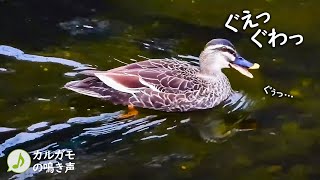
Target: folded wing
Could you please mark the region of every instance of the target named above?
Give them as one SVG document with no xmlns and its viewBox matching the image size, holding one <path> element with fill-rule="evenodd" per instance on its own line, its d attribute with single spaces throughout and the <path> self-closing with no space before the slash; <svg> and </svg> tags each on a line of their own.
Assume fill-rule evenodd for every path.
<svg viewBox="0 0 320 180">
<path fill-rule="evenodd" d="M 189 79 L 184 78 L 184 74 L 185 72 L 183 68 L 177 68 L 177 66 L 181 66 L 181 62 L 177 63 L 171 60 L 151 60 L 135 63 L 108 71 L 105 72 L 101 71 L 84 71 L 83 74 L 94 76 L 98 78 L 106 85 L 116 90 L 127 93 L 136 93 L 146 89 L 150 89 L 155 92 L 178 93 L 182 93 L 185 91 L 189 91 L 194 88 L 193 81 Z"/>
</svg>

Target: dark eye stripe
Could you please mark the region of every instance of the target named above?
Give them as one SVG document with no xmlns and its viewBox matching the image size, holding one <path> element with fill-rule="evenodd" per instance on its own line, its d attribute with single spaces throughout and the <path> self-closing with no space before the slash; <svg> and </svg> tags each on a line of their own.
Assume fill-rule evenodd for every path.
<svg viewBox="0 0 320 180">
<path fill-rule="evenodd" d="M 233 55 L 236 55 L 236 52 L 232 50 L 225 47 L 220 47 L 216 49 L 224 52 L 228 52 Z"/>
</svg>

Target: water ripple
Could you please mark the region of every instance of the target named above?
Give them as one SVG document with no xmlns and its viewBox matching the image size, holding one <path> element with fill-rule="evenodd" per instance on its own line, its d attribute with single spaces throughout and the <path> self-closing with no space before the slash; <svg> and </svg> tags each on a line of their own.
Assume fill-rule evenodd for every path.
<svg viewBox="0 0 320 180">
<path fill-rule="evenodd" d="M 135 132 L 137 132 L 142 129 L 146 129 L 147 128 L 158 124 L 164 121 L 165 120 L 157 120 L 150 122 L 148 122 L 157 116 L 147 116 L 147 117 L 131 121 L 123 122 L 125 121 L 116 121 L 111 123 L 107 123 L 99 126 L 97 127 L 89 128 L 85 128 L 84 131 L 86 131 L 82 133 L 78 136 L 98 136 L 113 133 L 111 132 L 122 130 L 127 128 L 129 130 L 123 133 L 122 134 L 122 135 L 126 135 Z"/>
<path fill-rule="evenodd" d="M 97 122 L 101 121 L 105 121 L 113 119 L 115 117 L 121 113 L 121 111 L 117 111 L 119 112 L 109 113 L 104 113 L 97 116 L 87 117 L 75 117 L 68 120 L 67 123 L 72 124 L 85 124 Z"/>
<path fill-rule="evenodd" d="M 236 111 L 245 110 L 253 106 L 254 104 L 254 100 L 249 98 L 244 92 L 240 92 L 234 91 L 230 97 L 224 102 L 223 103 L 223 107 L 229 109 L 228 113 L 234 112 Z"/>
<path fill-rule="evenodd" d="M 154 135 L 142 138 L 140 139 L 143 140 L 147 140 L 154 139 L 158 139 L 168 136 L 168 134 L 165 134 L 161 135 Z"/>
<path fill-rule="evenodd" d="M 10 128 L 4 127 L 0 127 L 0 133 L 8 132 L 13 131 L 17 130 L 15 129 L 17 128 Z"/>
<path fill-rule="evenodd" d="M 55 132 L 60 131 L 64 129 L 68 128 L 72 125 L 68 124 L 58 124 L 50 126 L 50 128 L 42 131 L 36 132 L 22 132 L 11 138 L 6 140 L 3 144 L 0 145 L 0 157 L 1 157 L 5 156 L 4 151 L 9 148 L 22 144 L 28 142 L 44 137 L 47 133 L 48 134 Z"/>
<path fill-rule="evenodd" d="M 154 126 L 159 125 L 167 119 L 154 120 L 155 115 L 151 115 L 143 118 L 131 120 L 117 120 L 116 117 L 122 112 L 120 111 L 112 113 L 104 113 L 96 116 L 88 117 L 75 117 L 70 119 L 65 123 L 50 125 L 50 122 L 40 122 L 32 125 L 28 127 L 26 132 L 20 132 L 12 137 L 8 139 L 2 144 L 0 146 L 0 157 L 4 157 L 6 151 L 20 145 L 38 140 L 43 140 L 48 138 L 48 135 L 52 135 L 64 132 L 73 126 L 72 136 L 71 140 L 77 139 L 81 137 L 88 137 L 92 136 L 96 137 L 112 133 L 116 131 L 122 131 L 122 136 L 124 136 L 135 132 L 139 132 L 144 131 Z M 16 130 L 11 128 L 1 128 L 1 132 L 5 133 L 9 131 Z M 55 143 L 45 146 L 44 149 L 52 148 L 54 146 L 59 146 Z M 123 138 L 114 137 L 113 142 L 121 141 Z M 83 127 L 80 129 L 75 128 L 77 126 L 92 126 L 90 127 Z M 83 141 L 81 144 L 86 142 Z"/>
<path fill-rule="evenodd" d="M 28 127 L 27 130 L 29 131 L 33 131 L 43 128 L 47 127 L 49 124 L 49 122 L 41 122 L 34 124 Z"/>
<path fill-rule="evenodd" d="M 22 50 L 12 47 L 5 45 L 0 45 L 0 55 L 3 55 L 12 57 L 18 60 L 24 61 L 35 62 L 43 62 L 48 63 L 48 62 L 60 64 L 76 68 L 90 68 L 90 65 L 77 62 L 73 60 L 64 59 L 62 58 L 52 57 L 48 57 L 36 55 L 27 54 L 22 51 Z"/>
</svg>

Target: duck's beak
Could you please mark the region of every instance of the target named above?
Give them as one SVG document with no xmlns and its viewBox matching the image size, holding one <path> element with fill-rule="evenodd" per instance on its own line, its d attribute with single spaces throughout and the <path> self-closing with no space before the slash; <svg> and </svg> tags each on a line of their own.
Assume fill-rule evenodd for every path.
<svg viewBox="0 0 320 180">
<path fill-rule="evenodd" d="M 230 63 L 230 66 L 238 71 L 242 74 L 250 78 L 253 78 L 253 75 L 247 70 L 250 69 L 259 69 L 260 65 L 256 63 L 252 63 L 240 56 L 237 56 L 237 57 L 234 61 Z"/>
</svg>

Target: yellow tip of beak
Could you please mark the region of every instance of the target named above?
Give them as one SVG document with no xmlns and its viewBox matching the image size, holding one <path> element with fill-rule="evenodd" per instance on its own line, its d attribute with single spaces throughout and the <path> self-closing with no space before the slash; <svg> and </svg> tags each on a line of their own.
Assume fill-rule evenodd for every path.
<svg viewBox="0 0 320 180">
<path fill-rule="evenodd" d="M 259 69 L 260 67 L 261 66 L 257 63 L 254 63 L 254 65 L 248 69 Z"/>
</svg>

